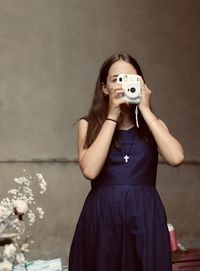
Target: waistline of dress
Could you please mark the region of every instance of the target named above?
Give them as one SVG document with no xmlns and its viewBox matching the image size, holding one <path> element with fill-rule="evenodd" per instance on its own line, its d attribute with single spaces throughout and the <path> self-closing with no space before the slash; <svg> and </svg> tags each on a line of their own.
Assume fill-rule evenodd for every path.
<svg viewBox="0 0 200 271">
<path fill-rule="evenodd" d="M 128 180 L 116 179 L 111 178 L 99 179 L 98 178 L 96 179 L 91 181 L 91 186 L 93 187 L 101 185 L 103 186 L 103 185 L 107 186 L 105 185 L 144 185 L 151 186 L 155 187 L 156 183 L 154 181 L 150 180 L 146 181 L 137 179 L 137 180 L 130 179 Z"/>
</svg>

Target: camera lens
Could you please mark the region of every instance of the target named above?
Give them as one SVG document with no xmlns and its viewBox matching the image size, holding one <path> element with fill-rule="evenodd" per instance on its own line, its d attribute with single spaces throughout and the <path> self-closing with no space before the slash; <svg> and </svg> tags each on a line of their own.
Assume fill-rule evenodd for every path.
<svg viewBox="0 0 200 271">
<path fill-rule="evenodd" d="M 135 93 L 136 90 L 133 86 L 130 90 L 131 93 Z"/>
</svg>

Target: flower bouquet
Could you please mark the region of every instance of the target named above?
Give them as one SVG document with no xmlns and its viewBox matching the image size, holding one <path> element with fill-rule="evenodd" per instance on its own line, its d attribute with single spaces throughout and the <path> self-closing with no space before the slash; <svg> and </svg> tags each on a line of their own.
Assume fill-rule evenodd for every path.
<svg viewBox="0 0 200 271">
<path fill-rule="evenodd" d="M 25 257 L 25 253 L 29 251 L 29 243 L 33 243 L 33 234 L 29 234 L 25 236 L 26 224 L 31 227 L 35 222 L 37 218 L 42 219 L 44 215 L 43 209 L 36 204 L 32 188 L 35 182 L 39 188 L 40 195 L 41 194 L 45 193 L 47 185 L 42 174 L 36 173 L 34 177 L 29 174 L 24 169 L 24 175 L 20 177 L 14 179 L 16 187 L 8 191 L 8 196 L 4 198 L 0 201 L 0 245 L 2 248 L 0 254 L 0 270 L 3 271 L 3 270 L 8 271 L 13 270 L 15 264 L 20 264 L 24 263 L 26 267 L 27 260 Z M 25 221 L 26 216 L 28 224 L 23 221 Z"/>
</svg>

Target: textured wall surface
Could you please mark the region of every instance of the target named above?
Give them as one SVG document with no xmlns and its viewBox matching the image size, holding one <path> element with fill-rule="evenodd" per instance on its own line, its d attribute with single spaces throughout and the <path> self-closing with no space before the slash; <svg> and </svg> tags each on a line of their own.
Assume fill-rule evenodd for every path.
<svg viewBox="0 0 200 271">
<path fill-rule="evenodd" d="M 168 214 L 168 219 L 175 227 L 179 238 L 197 239 L 200 235 L 199 223 L 200 219 L 199 193 L 200 189 L 199 144 L 199 73 L 200 64 L 199 53 L 200 21 L 199 16 L 200 4 L 199 0 L 190 1 L 186 0 L 167 1 L 159 0 L 119 0 L 85 1 L 47 0 L 0 0 L 0 150 L 0 197 L 4 197 L 12 185 L 12 179 L 16 176 L 20 176 L 24 167 L 31 173 L 41 172 L 48 183 L 48 192 L 39 201 L 45 210 L 45 218 L 32 229 L 38 234 L 29 258 L 34 259 L 40 258 L 47 259 L 55 257 L 62 257 L 63 263 L 67 263 L 67 255 L 78 217 L 85 198 L 90 188 L 90 183 L 83 179 L 76 160 L 76 127 L 72 123 L 86 113 L 90 104 L 99 68 L 104 59 L 114 52 L 125 51 L 133 55 L 142 66 L 147 84 L 152 90 L 152 102 L 155 113 L 166 122 L 170 130 L 184 145 L 186 160 L 180 168 L 172 168 L 162 162 L 159 166 L 157 186 Z"/>
</svg>

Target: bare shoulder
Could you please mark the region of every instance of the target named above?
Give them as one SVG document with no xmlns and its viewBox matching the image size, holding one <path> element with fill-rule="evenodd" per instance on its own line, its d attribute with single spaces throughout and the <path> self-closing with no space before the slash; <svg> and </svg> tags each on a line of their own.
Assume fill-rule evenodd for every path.
<svg viewBox="0 0 200 271">
<path fill-rule="evenodd" d="M 84 146 L 86 138 L 88 126 L 88 122 L 84 119 L 81 119 L 78 124 L 77 139 L 77 144 L 79 152 L 83 150 L 84 148 Z"/>
<path fill-rule="evenodd" d="M 85 119 L 81 119 L 78 124 L 78 136 L 80 133 L 80 135 L 88 133 L 87 132 L 88 127 L 88 123 Z"/>
</svg>

